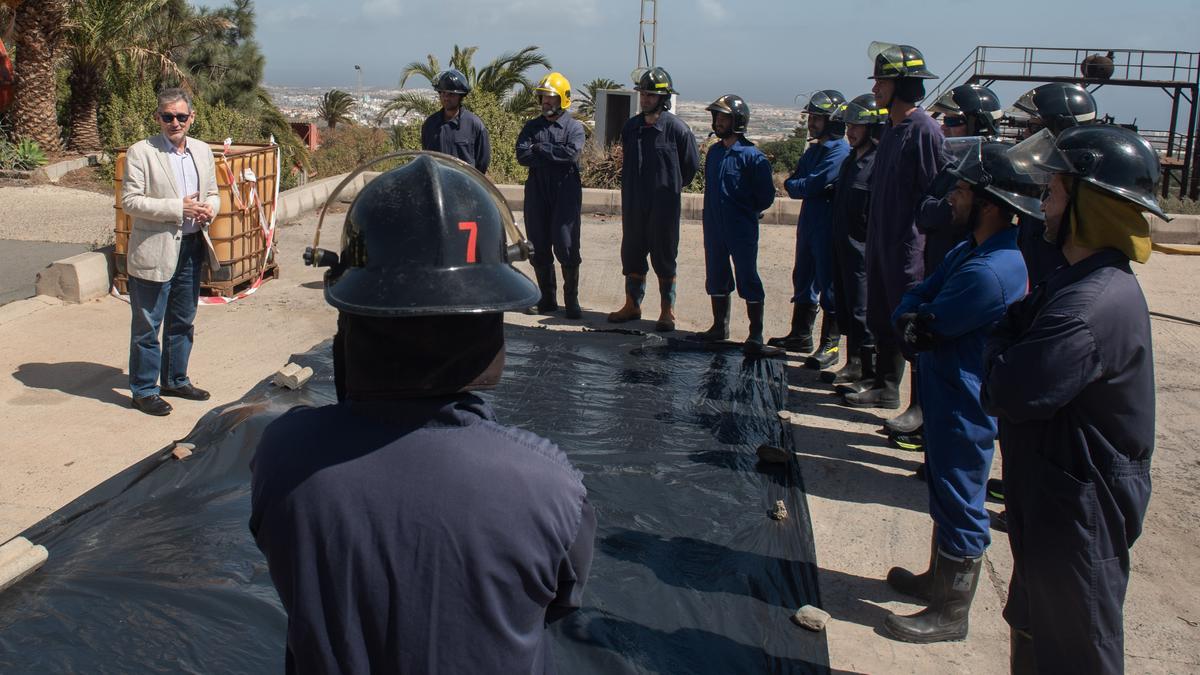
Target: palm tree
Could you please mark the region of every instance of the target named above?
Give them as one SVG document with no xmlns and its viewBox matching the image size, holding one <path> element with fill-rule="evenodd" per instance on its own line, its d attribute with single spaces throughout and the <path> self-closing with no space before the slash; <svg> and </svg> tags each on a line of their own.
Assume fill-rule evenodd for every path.
<svg viewBox="0 0 1200 675">
<path fill-rule="evenodd" d="M 65 51 L 70 70 L 68 78 L 71 92 L 68 104 L 68 112 L 71 128 L 70 147 L 78 151 L 96 150 L 102 147 L 97 121 L 97 114 L 109 71 L 125 64 L 151 60 L 168 65 L 178 76 L 182 74 L 166 54 L 153 52 L 145 46 L 143 31 L 144 23 L 164 6 L 166 0 L 72 0 L 67 7 L 67 22 L 65 28 Z"/>
<path fill-rule="evenodd" d="M 578 117 L 589 118 L 595 114 L 595 105 L 597 92 L 603 90 L 620 89 L 621 85 L 616 81 L 606 78 L 596 78 L 584 85 L 582 91 L 575 92 L 579 105 L 576 113 Z"/>
<path fill-rule="evenodd" d="M 528 46 L 521 50 L 502 54 L 477 71 L 472 62 L 478 47 L 461 48 L 455 44 L 448 67 L 461 71 L 473 90 L 492 94 L 501 101 L 509 112 L 522 116 L 535 116 L 540 109 L 532 92 L 533 85 L 525 75 L 528 70 L 537 66 L 552 68 L 549 59 L 539 52 L 537 46 Z M 403 92 L 387 103 L 377 116 L 380 120 L 391 113 L 415 111 L 426 116 L 440 109 L 439 101 L 417 92 Z M 427 56 L 425 62 L 417 61 L 411 62 L 402 70 L 399 85 L 402 89 L 412 75 L 421 75 L 431 84 L 442 68 L 438 59 L 432 54 Z"/>
<path fill-rule="evenodd" d="M 319 103 L 317 113 L 320 118 L 326 122 L 330 130 L 334 130 L 339 122 L 352 122 L 351 110 L 356 106 L 356 102 L 350 94 L 341 90 L 333 89 L 324 94 Z"/>
<path fill-rule="evenodd" d="M 62 148 L 56 110 L 56 89 L 55 64 L 62 35 L 60 28 L 63 23 L 65 8 L 62 0 L 26 0 L 16 7 L 14 28 L 16 57 L 15 64 L 16 77 L 12 112 L 16 137 L 34 140 L 45 152 L 59 152 Z"/>
</svg>

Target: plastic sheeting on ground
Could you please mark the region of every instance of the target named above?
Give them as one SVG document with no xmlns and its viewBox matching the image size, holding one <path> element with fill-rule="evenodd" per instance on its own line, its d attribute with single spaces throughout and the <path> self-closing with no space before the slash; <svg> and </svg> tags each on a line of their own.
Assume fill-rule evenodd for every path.
<svg viewBox="0 0 1200 675">
<path fill-rule="evenodd" d="M 745 358 L 733 348 L 708 349 L 672 339 L 607 333 L 572 333 L 509 327 L 506 380 L 489 395 L 502 421 L 527 428 L 559 442 L 583 474 L 599 520 L 598 542 L 584 608 L 552 627 L 556 659 L 560 673 L 757 673 L 828 672 L 825 637 L 794 626 L 787 617 L 799 606 L 819 603 L 812 533 L 798 465 L 758 465 L 755 450 L 760 443 L 790 446 L 790 435 L 776 415 L 787 399 L 782 361 Z M 196 445 L 196 454 L 184 461 L 171 460 L 168 448 L 108 481 L 24 533 L 51 551 L 46 567 L 0 596 L 0 672 L 138 672 L 281 673 L 286 618 L 271 585 L 265 563 L 249 534 L 249 460 L 264 426 L 290 407 L 334 402 L 328 343 L 291 360 L 318 371 L 305 389 L 294 393 L 261 383 L 242 400 L 208 413 L 186 440 Z M 767 514 L 779 499 L 785 502 L 790 517 L 775 522 Z"/>
</svg>

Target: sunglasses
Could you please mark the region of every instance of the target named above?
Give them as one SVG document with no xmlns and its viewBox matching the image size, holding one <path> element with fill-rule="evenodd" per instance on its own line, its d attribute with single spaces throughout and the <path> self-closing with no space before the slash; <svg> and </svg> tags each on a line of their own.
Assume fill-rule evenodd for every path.
<svg viewBox="0 0 1200 675">
<path fill-rule="evenodd" d="M 966 122 L 965 118 L 961 117 L 954 117 L 948 116 L 943 118 L 942 122 L 945 127 L 956 127 L 964 125 Z"/>
<path fill-rule="evenodd" d="M 167 113 L 159 113 L 158 116 L 162 121 L 164 123 L 169 123 L 174 120 L 182 124 L 188 120 L 192 115 L 192 113 L 181 113 L 177 114 Z"/>
</svg>

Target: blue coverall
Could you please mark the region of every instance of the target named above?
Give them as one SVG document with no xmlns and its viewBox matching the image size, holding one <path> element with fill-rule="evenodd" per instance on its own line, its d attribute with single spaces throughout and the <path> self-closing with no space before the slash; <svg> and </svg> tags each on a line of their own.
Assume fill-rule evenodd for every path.
<svg viewBox="0 0 1200 675">
<path fill-rule="evenodd" d="M 491 407 L 477 395 L 467 393 L 416 399 L 343 402 L 318 408 L 295 408 L 268 425 L 252 463 L 251 530 L 268 563 L 271 579 L 288 614 L 286 672 L 357 673 L 497 672 L 553 673 L 555 666 L 546 624 L 579 607 L 591 560 L 596 521 L 580 476 L 557 445 L 536 435 L 497 423 Z"/>
<path fill-rule="evenodd" d="M 825 313 L 836 314 L 833 279 L 831 234 L 832 222 L 832 189 L 843 163 L 850 152 L 850 145 L 841 137 L 812 143 L 799 160 L 795 169 L 785 182 L 785 190 L 791 198 L 803 200 L 797 228 L 795 259 L 793 271 L 793 303 L 816 305 L 819 301 Z"/>
<path fill-rule="evenodd" d="M 889 319 L 905 292 L 924 279 L 924 236 L 918 229 L 915 221 L 930 184 L 944 164 L 942 152 L 943 137 L 941 128 L 923 109 L 917 108 L 904 121 L 887 129 L 878 146 L 871 182 L 871 197 L 866 246 L 868 325 L 878 345 L 889 346 L 897 344 L 898 338 Z"/>
<path fill-rule="evenodd" d="M 486 128 L 481 119 L 464 106 L 452 120 L 446 120 L 443 111 L 436 112 L 428 117 L 421 126 L 421 141 L 423 150 L 440 152 L 456 157 L 473 166 L 482 173 L 486 173 L 491 161 L 490 139 Z"/>
<path fill-rule="evenodd" d="M 1023 302 L 1012 308 L 989 342 L 983 397 L 984 408 L 999 418 L 1007 517 L 1014 567 L 1004 616 L 1012 628 L 1031 635 L 1039 673 L 1121 673 L 1124 667 L 1122 609 L 1130 571 L 1130 548 L 1141 532 L 1151 492 L 1150 468 L 1155 436 L 1155 391 L 1151 329 L 1145 298 L 1124 254 L 1112 249 L 1104 249 L 1077 263 L 1057 270 Z"/>
<path fill-rule="evenodd" d="M 519 163 L 529 168 L 529 174 L 524 186 L 524 211 L 526 231 L 534 250 L 532 263 L 536 267 L 551 265 L 556 257 L 563 266 L 577 266 L 581 263 L 580 236 L 582 189 L 578 162 L 585 142 L 585 132 L 582 124 L 565 111 L 553 122 L 543 116 L 527 121 L 516 142 L 516 156 Z"/>
<path fill-rule="evenodd" d="M 893 316 L 893 322 L 906 313 L 931 316 L 925 324 L 938 338 L 935 348 L 918 353 L 918 393 L 924 414 L 924 429 L 930 511 L 936 527 L 938 548 L 956 557 L 981 557 L 990 543 L 990 520 L 984 505 L 997 428 L 996 421 L 984 411 L 980 399 L 985 341 L 993 326 L 1004 316 L 1008 307 L 1026 295 L 1028 274 L 1017 246 L 1017 229 L 1009 228 L 976 245 L 973 237 L 955 247 L 930 277 L 905 294 Z"/>
<path fill-rule="evenodd" d="M 759 214 L 770 207 L 776 197 L 770 162 L 754 144 L 742 137 L 730 148 L 719 142 L 710 147 L 706 156 L 703 228 L 706 271 L 706 292 L 711 296 L 727 296 L 737 287 L 738 295 L 748 302 L 764 302 L 765 292 L 757 268 L 759 229 Z M 729 270 L 732 257 L 734 271 Z"/>
<path fill-rule="evenodd" d="M 644 112 L 627 121 L 622 131 L 623 160 L 622 171 L 622 231 L 621 256 L 623 275 L 645 275 L 649 268 L 646 261 L 647 254 L 656 275 L 662 278 L 672 278 L 676 276 L 681 210 L 681 191 L 692 181 L 699 166 L 699 155 L 695 137 L 688 125 L 669 111 L 662 111 L 654 124 L 646 125 Z"/>
</svg>

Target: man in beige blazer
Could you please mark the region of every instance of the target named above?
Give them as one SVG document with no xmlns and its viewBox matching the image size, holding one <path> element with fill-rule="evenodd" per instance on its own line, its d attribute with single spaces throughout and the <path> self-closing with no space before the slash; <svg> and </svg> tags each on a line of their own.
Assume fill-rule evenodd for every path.
<svg viewBox="0 0 1200 675">
<path fill-rule="evenodd" d="M 209 399 L 209 393 L 194 386 L 188 378 L 187 367 L 194 336 L 193 323 L 197 309 L 203 266 L 218 264 L 206 229 L 222 205 L 216 184 L 214 156 L 208 145 L 186 135 L 194 119 L 190 96 L 183 89 L 166 89 L 159 93 L 155 118 L 163 133 L 131 146 L 126 153 L 121 201 L 124 212 L 133 218 L 127 254 L 128 289 L 132 312 L 129 375 L 134 408 L 151 415 L 168 415 L 173 407 L 161 397 L 168 396 L 200 401 Z M 158 335 L 161 327 L 163 336 L 161 348 Z"/>
</svg>

